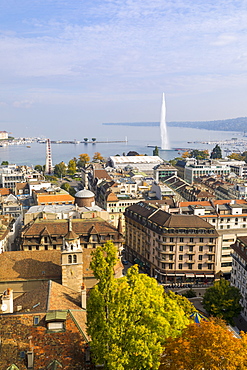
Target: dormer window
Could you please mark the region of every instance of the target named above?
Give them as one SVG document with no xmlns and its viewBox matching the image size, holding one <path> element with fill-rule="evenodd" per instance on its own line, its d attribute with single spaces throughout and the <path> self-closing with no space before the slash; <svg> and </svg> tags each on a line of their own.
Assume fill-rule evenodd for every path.
<svg viewBox="0 0 247 370">
<path fill-rule="evenodd" d="M 46 318 L 47 328 L 49 332 L 60 332 L 65 330 L 65 322 L 67 315 L 67 311 L 51 311 L 46 314 Z"/>
</svg>

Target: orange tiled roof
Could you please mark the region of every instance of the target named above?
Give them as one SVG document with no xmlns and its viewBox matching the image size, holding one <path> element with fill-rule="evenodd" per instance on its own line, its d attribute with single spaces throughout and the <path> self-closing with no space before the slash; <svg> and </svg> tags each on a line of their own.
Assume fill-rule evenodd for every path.
<svg viewBox="0 0 247 370">
<path fill-rule="evenodd" d="M 179 203 L 180 207 L 187 207 L 191 205 L 196 205 L 207 206 L 211 206 L 211 203 L 208 201 L 187 201 L 185 202 L 181 202 Z"/>
<path fill-rule="evenodd" d="M 73 197 L 69 194 L 58 194 L 54 195 L 54 194 L 47 195 L 41 194 L 37 194 L 37 200 L 38 204 L 43 203 L 49 203 L 66 202 L 74 202 L 74 197 Z"/>
<path fill-rule="evenodd" d="M 3 196 L 8 195 L 12 193 L 11 189 L 7 188 L 1 188 L 0 191 L 0 195 Z"/>
</svg>

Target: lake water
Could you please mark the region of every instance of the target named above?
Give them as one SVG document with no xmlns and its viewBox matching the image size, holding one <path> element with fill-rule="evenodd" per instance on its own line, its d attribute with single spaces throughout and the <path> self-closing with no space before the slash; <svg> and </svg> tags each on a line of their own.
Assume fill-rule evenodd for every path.
<svg viewBox="0 0 247 370">
<path fill-rule="evenodd" d="M 62 161 L 66 162 L 82 153 L 87 153 L 91 158 L 95 152 L 99 152 L 105 157 L 112 155 L 127 153 L 130 151 L 136 151 L 141 154 L 152 155 L 153 149 L 146 145 L 160 146 L 160 134 L 159 127 L 115 126 L 111 126 L 105 125 L 105 137 L 95 137 L 100 141 L 123 140 L 127 137 L 127 142 L 118 143 L 72 144 L 52 144 L 52 160 L 54 165 Z M 235 132 L 202 130 L 191 128 L 168 127 L 168 132 L 171 148 L 196 148 L 202 150 L 212 150 L 215 144 L 190 143 L 194 141 L 217 141 L 229 139 L 235 137 L 240 139 L 243 133 Z M 21 165 L 28 165 L 45 164 L 46 152 L 46 144 L 32 143 L 30 149 L 24 145 L 13 145 L 4 147 L 0 147 L 0 163 L 4 160 Z M 160 155 L 163 159 L 168 160 L 180 156 L 180 151 L 170 150 L 168 151 L 160 151 Z M 77 140 L 84 140 L 68 132 L 68 140 L 72 140 L 71 136 Z M 50 139 L 59 141 L 59 137 Z"/>
</svg>

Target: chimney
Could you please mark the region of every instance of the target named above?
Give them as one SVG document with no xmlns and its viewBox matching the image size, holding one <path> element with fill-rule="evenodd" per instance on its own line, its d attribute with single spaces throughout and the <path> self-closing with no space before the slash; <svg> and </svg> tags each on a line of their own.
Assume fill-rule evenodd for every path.
<svg viewBox="0 0 247 370">
<path fill-rule="evenodd" d="M 86 287 L 84 283 L 82 283 L 81 290 L 81 304 L 82 308 L 86 310 Z"/>
<path fill-rule="evenodd" d="M 33 369 L 34 363 L 34 353 L 32 343 L 32 336 L 30 336 L 28 337 L 29 341 L 29 350 L 27 352 L 27 369 Z"/>
<path fill-rule="evenodd" d="M 2 313 L 13 313 L 13 290 L 9 288 L 7 288 L 6 292 L 5 290 L 1 298 L 2 302 L 1 307 Z"/>
</svg>

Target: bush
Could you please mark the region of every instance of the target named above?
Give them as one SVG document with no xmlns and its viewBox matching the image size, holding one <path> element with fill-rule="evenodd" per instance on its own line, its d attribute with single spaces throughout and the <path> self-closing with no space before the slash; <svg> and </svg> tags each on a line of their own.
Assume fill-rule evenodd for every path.
<svg viewBox="0 0 247 370">
<path fill-rule="evenodd" d="M 183 295 L 182 293 L 182 295 L 187 298 L 192 298 L 197 296 L 196 292 L 192 289 L 187 290 Z"/>
</svg>

